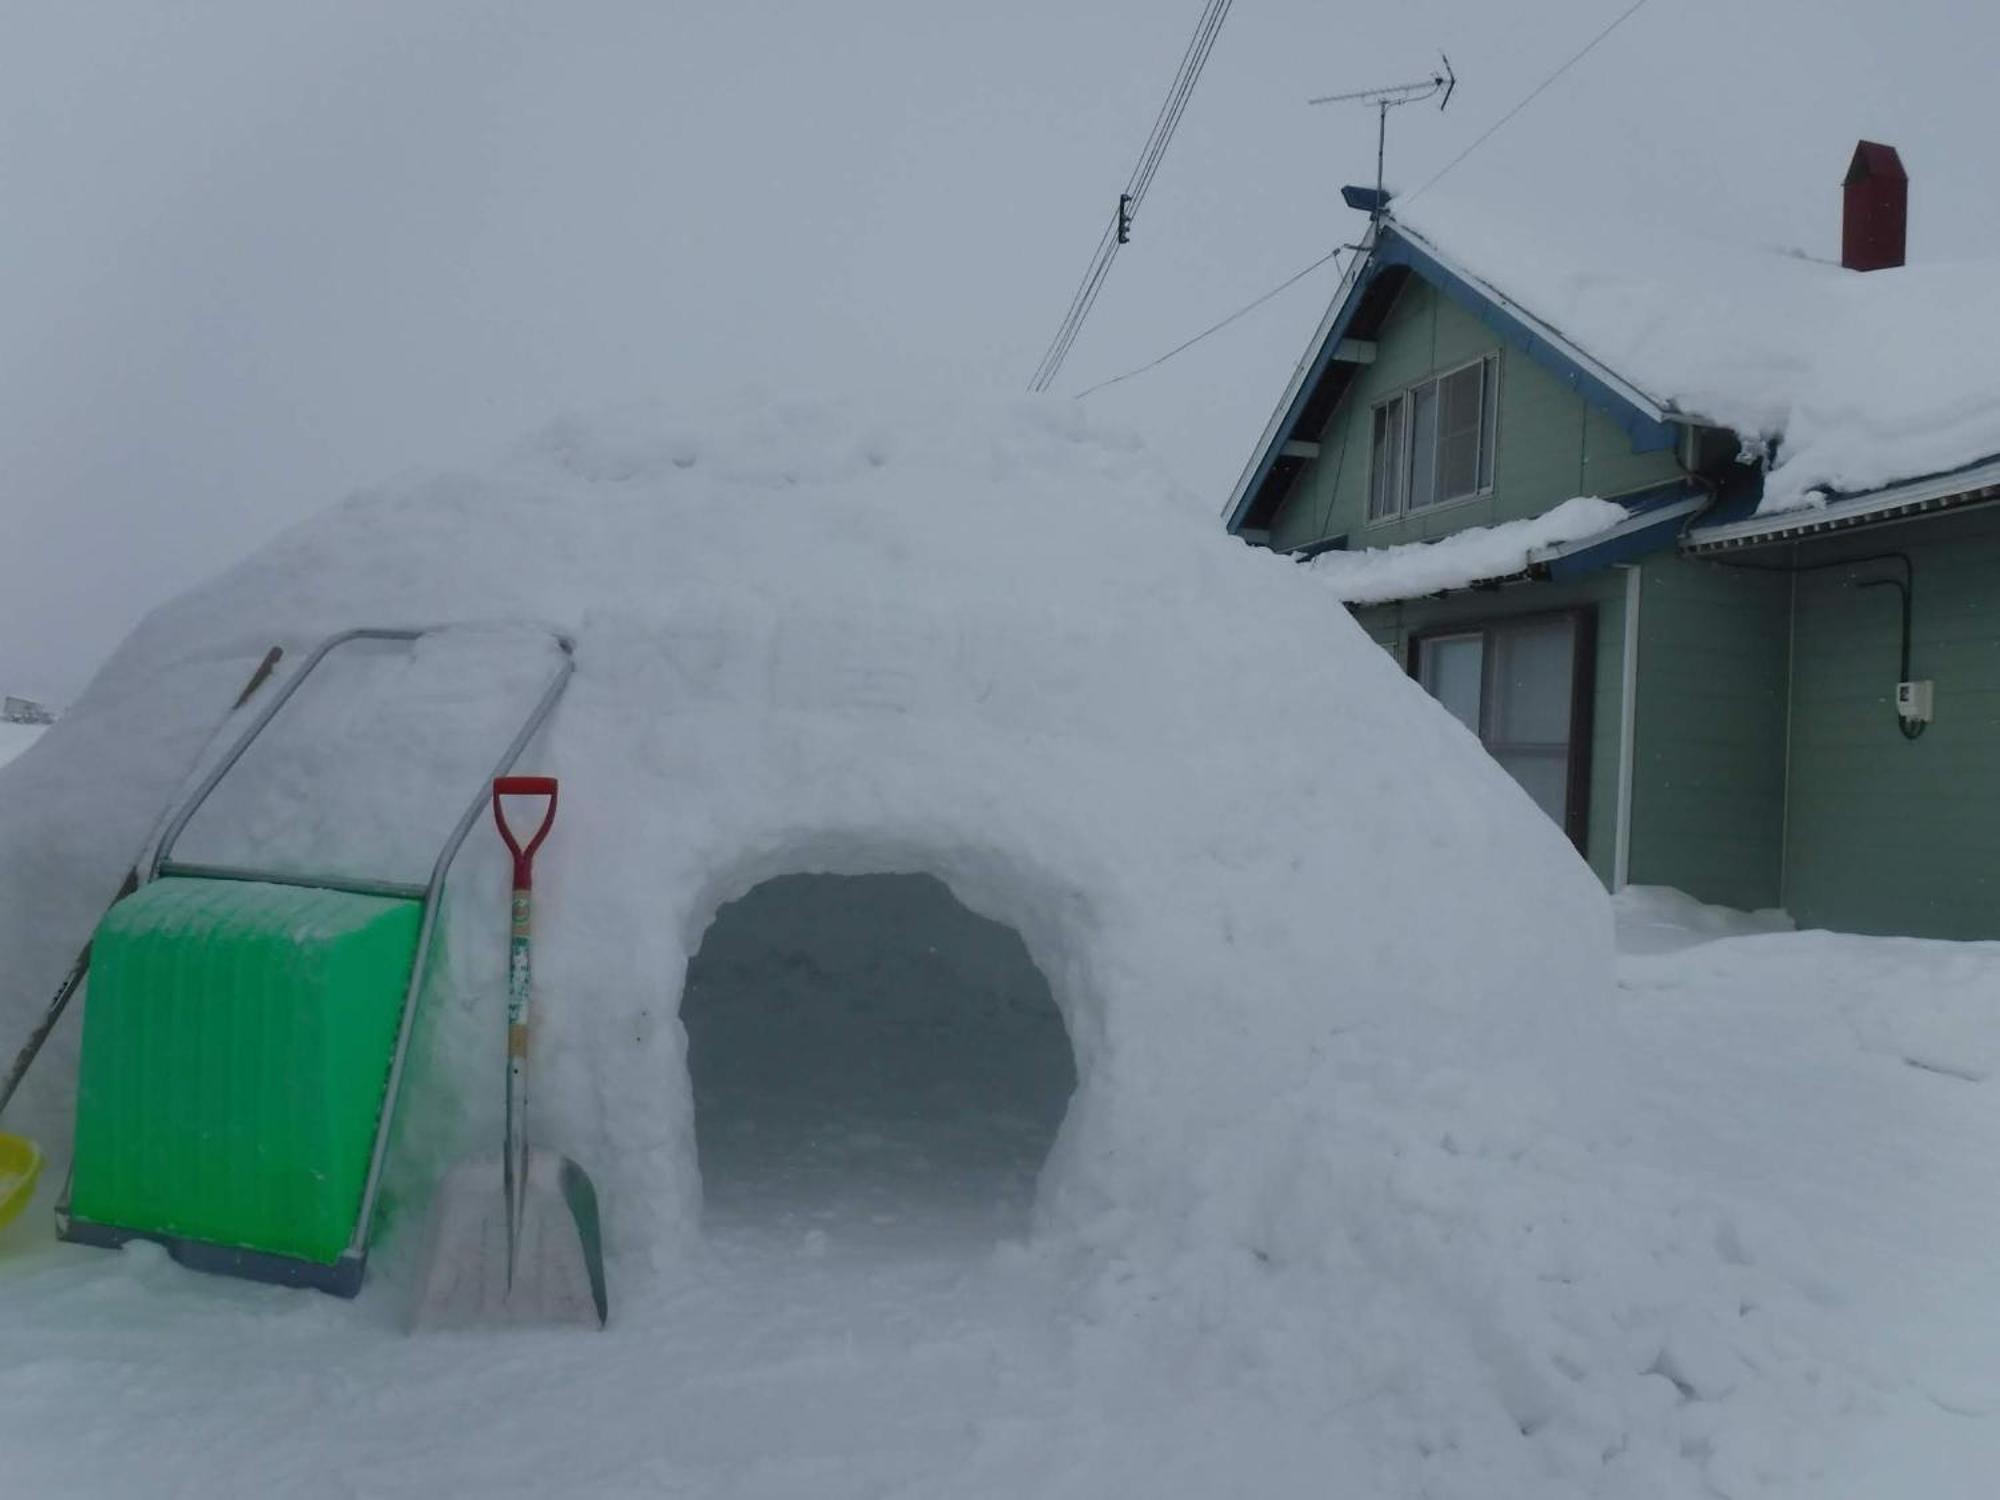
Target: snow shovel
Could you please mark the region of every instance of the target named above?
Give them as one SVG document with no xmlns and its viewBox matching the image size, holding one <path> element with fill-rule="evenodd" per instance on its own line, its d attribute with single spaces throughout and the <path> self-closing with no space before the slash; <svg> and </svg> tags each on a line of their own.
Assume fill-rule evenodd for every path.
<svg viewBox="0 0 2000 1500">
<path fill-rule="evenodd" d="M 0 1114 L 5 1110 L 89 972 L 93 944 L 85 942 L 42 1017 L 15 1058 L 0 1087 Z M 26 1207 L 32 1196 L 44 1160 L 38 1146 L 25 1138 L 0 1132 L 0 1228 L 4 1228 Z M 194 763 L 198 765 L 224 726 L 270 678 L 283 655 L 283 648 L 274 645 L 266 652 Z M 134 861 L 113 898 L 113 905 L 135 892 L 141 882 L 141 861 Z"/>
<path fill-rule="evenodd" d="M 505 1142 L 501 1159 L 475 1158 L 455 1166 L 441 1184 L 415 1320 L 421 1326 L 453 1326 L 477 1323 L 607 1322 L 608 1309 L 597 1198 L 591 1179 L 574 1161 L 560 1154 L 530 1150 L 526 1129 L 526 1075 L 531 1027 L 531 899 L 533 858 L 554 825 L 558 782 L 550 777 L 508 776 L 495 779 L 492 799 L 496 826 L 513 858 L 509 963 Z M 508 823 L 504 797 L 546 797 L 542 820 L 524 846 Z"/>
</svg>

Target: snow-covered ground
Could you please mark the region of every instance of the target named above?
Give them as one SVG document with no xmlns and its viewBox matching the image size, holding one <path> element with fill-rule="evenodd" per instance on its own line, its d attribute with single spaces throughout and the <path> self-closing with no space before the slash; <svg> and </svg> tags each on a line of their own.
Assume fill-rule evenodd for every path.
<svg viewBox="0 0 2000 1500">
<path fill-rule="evenodd" d="M 1623 958 L 1619 1012 L 1636 1058 L 1626 1144 L 1633 1158 L 1671 1174 L 1681 1191 L 1722 1207 L 1717 1223 L 1745 1264 L 1778 1265 L 1816 1309 L 1791 1339 L 1769 1340 L 1756 1329 L 1757 1308 L 1708 1331 L 1689 1378 L 1698 1398 L 1728 1405 L 1778 1401 L 1774 1388 L 1788 1383 L 1812 1416 L 1773 1445 L 1772 1466 L 1804 1465 L 1818 1474 L 1776 1492 L 1837 1496 L 1990 1496 L 2000 1469 L 2000 1199 L 1992 1184 L 2000 1147 L 2000 946 L 1773 931 Z M 1721 1493 L 1759 1494 L 1758 1461 L 1734 1464 Z M 1817 1363 L 1826 1373 L 1809 1387 L 1784 1378 Z"/>
<path fill-rule="evenodd" d="M 93 1494 L 887 1496 L 1581 1496 L 1986 1494 L 2000 1386 L 1981 1309 L 1987 1165 L 2000 1145 L 1987 998 L 2000 989 L 2000 948 L 1829 938 L 1640 891 L 1613 905 L 1558 832 L 1464 730 L 1361 633 L 1321 578 L 1218 536 L 1131 445 L 1059 402 L 915 415 L 767 404 L 697 421 L 670 414 L 559 424 L 495 463 L 361 495 L 149 618 L 43 743 L 0 775 L 0 1030 L 23 1035 L 175 787 L 220 745 L 217 720 L 274 641 L 296 663 L 329 630 L 382 621 L 445 621 L 416 645 L 353 647 L 306 686 L 187 831 L 188 858 L 416 875 L 558 655 L 543 621 L 575 635 L 574 684 L 522 767 L 563 777 L 563 815 L 537 870 L 533 1135 L 583 1161 L 604 1193 L 612 1314 L 607 1332 L 405 1333 L 424 1204 L 444 1164 L 499 1137 L 506 884 L 497 840 L 484 829 L 453 876 L 365 1289 L 355 1303 L 190 1275 L 150 1248 L 95 1253 L 50 1238 L 78 1076 L 75 1027 L 62 1028 L 7 1119 L 52 1149 L 41 1197 L 0 1246 L 0 1492 Z"/>
<path fill-rule="evenodd" d="M 693 1021 L 705 1170 L 724 1199 L 658 1296 L 626 1303 L 609 1333 L 404 1335 L 391 1308 L 199 1278 L 144 1247 L 113 1254 L 54 1245 L 39 1213 L 9 1233 L 0 1268 L 0 1445 L 10 1494 L 977 1496 L 1416 1496 L 1986 1497 L 2000 1468 L 2000 1311 L 1991 1247 L 2000 1241 L 2000 1096 L 1993 1089 L 2000 948 L 1794 933 L 1647 891 L 1619 903 L 1627 945 L 1614 1005 L 1631 1063 L 1619 1140 L 1512 1150 L 1446 1140 L 1400 1164 L 1400 1193 L 1472 1236 L 1510 1194 L 1560 1205 L 1581 1185 L 1630 1224 L 1540 1223 L 1547 1285 L 1561 1289 L 1593 1235 L 1643 1225 L 1617 1330 L 1656 1416 L 1625 1448 L 1551 1466 L 1529 1436 L 1512 1435 L 1518 1463 L 1483 1472 L 1468 1459 L 1493 1441 L 1476 1406 L 1442 1406 L 1412 1429 L 1398 1412 L 1412 1363 L 1468 1359 L 1397 1305 L 1332 1337 L 1308 1305 L 1273 1319 L 1297 1285 L 1249 1260 L 1208 1284 L 1162 1284 L 1137 1264 L 1032 1243 L 1009 1212 L 1043 1145 L 1052 1071 L 1029 997 L 968 913 L 947 942 L 898 950 L 896 933 L 932 932 L 942 890 L 906 892 L 856 926 L 863 890 L 779 890 L 750 898 L 786 908 L 765 930 L 788 935 L 762 952 L 719 922 L 690 994 L 764 995 L 772 1008 L 839 999 L 871 1030 L 866 1059 L 829 1025 L 817 1114 L 794 1085 L 759 1091 L 753 1019 L 732 1038 Z M 1540 1389 L 1554 1427 L 1609 1400 L 1572 1379 L 1590 1310 L 1517 1296 L 1487 1326 L 1466 1379 Z M 987 975 L 981 1022 L 952 1040 L 973 1110 L 944 1129 L 937 1096 L 885 1112 L 899 1061 L 935 1079 L 941 1058 L 919 999 L 926 964 L 960 984 Z M 813 1143 L 805 1171 L 751 1144 L 763 1129 Z M 704 1088 L 701 1048 L 736 1056 Z M 861 1064 L 871 1088 L 841 1090 L 843 1070 Z"/>
</svg>

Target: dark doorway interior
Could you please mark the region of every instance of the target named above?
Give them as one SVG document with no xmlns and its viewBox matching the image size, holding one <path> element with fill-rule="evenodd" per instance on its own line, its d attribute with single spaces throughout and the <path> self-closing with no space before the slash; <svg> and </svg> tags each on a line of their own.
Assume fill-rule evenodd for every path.
<svg viewBox="0 0 2000 1500">
<path fill-rule="evenodd" d="M 750 1223 L 841 1233 L 1002 1236 L 1023 1227 L 1038 1176 L 1076 1083 L 1073 1051 L 1046 981 L 1013 930 L 969 912 L 940 881 L 924 875 L 801 876 L 773 878 L 719 911 L 689 969 L 683 1002 L 707 1222 L 711 1226 Z"/>
</svg>

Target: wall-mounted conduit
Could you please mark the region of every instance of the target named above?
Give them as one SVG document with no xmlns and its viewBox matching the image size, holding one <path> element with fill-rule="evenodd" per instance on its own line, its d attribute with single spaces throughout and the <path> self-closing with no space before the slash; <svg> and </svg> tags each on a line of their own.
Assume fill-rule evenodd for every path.
<svg viewBox="0 0 2000 1500">
<path fill-rule="evenodd" d="M 1901 606 L 1900 629 L 1899 683 L 1911 682 L 1912 623 L 1914 588 L 1914 565 L 1908 554 L 1899 551 L 1879 553 L 1818 563 L 1777 565 L 1734 561 L 1712 556 L 1701 559 L 1719 566 L 1748 571 L 1787 574 L 1857 568 L 1875 563 L 1890 563 L 1902 566 L 1903 578 L 1883 577 L 1852 580 L 1850 586 L 1858 588 L 1893 587 L 1899 590 Z M 1905 718 L 1899 711 L 1896 724 L 1905 739 L 1914 741 L 1925 732 L 1927 722 Z"/>
</svg>

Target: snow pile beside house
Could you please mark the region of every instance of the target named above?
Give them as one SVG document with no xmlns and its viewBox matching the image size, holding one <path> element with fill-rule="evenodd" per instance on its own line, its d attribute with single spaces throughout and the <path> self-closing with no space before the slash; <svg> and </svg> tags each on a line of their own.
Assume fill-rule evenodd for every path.
<svg viewBox="0 0 2000 1500">
<path fill-rule="evenodd" d="M 1792 931 L 1795 925 L 1789 914 L 1778 908 L 1745 911 L 1703 903 L 1672 887 L 1628 885 L 1612 897 L 1617 947 L 1621 955 L 1649 955 L 1670 953 L 1726 938 Z"/>
<path fill-rule="evenodd" d="M 1861 273 L 1798 255 L 1733 246 L 1663 227 L 1575 222 L 1542 213 L 1529 225 L 1483 204 L 1428 193 L 1418 207 L 1395 209 L 1395 222 L 1433 246 L 1443 258 L 1584 351 L 1667 412 L 1722 426 L 1766 444 L 1772 456 L 1761 510 L 1771 512 L 1819 502 L 1825 492 L 1849 493 L 1955 469 L 2000 453 L 2000 340 L 2000 261 L 1925 264 Z"/>
<path fill-rule="evenodd" d="M 1336 597 L 1349 604 L 1367 604 L 1418 597 L 1524 573 L 1536 551 L 1594 535 L 1628 520 L 1628 512 L 1616 504 L 1594 497 L 1575 497 L 1536 517 L 1458 531 L 1438 540 L 1353 551 L 1329 551 L 1312 558 L 1307 566 L 1315 576 L 1331 583 Z"/>
</svg>

